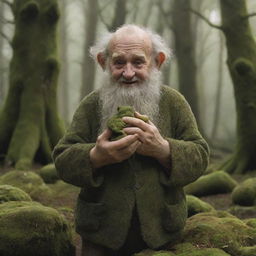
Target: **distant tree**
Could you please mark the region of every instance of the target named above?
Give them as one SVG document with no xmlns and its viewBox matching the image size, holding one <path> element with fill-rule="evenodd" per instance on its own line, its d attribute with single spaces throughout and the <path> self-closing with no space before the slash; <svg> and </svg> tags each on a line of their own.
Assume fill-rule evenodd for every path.
<svg viewBox="0 0 256 256">
<path fill-rule="evenodd" d="M 4 8 L 4 4 L 1 0 L 0 3 L 0 107 L 4 97 L 4 58 L 3 51 L 4 43 L 4 39 L 2 33 L 3 35 L 3 26 Z"/>
<path fill-rule="evenodd" d="M 89 53 L 89 49 L 94 43 L 96 38 L 96 34 L 98 19 L 99 8 L 98 7 L 98 1 L 96 0 L 87 0 L 87 4 L 86 7 L 88 8 L 84 8 L 85 12 L 86 21 L 85 32 L 85 39 L 83 52 L 82 67 L 82 80 L 80 96 L 81 99 L 88 94 L 94 89 L 95 71 L 96 71 L 95 66 L 95 64 Z"/>
<path fill-rule="evenodd" d="M 219 125 L 221 109 L 221 101 L 223 82 L 223 63 L 224 47 L 224 43 L 223 36 L 220 32 L 219 35 L 219 41 L 220 41 L 219 45 L 218 64 L 218 77 L 216 95 L 215 108 L 213 118 L 213 125 L 212 129 L 211 138 L 212 142 L 214 142 L 217 136 L 218 129 Z"/>
<path fill-rule="evenodd" d="M 10 66 L 10 82 L 8 94 L 4 105 L 0 115 L 0 155 L 3 156 L 8 164 L 15 165 L 16 168 L 23 169 L 29 168 L 34 160 L 43 163 L 51 162 L 51 152 L 54 146 L 63 134 L 63 128 L 57 114 L 56 101 L 56 91 L 58 72 L 59 68 L 56 56 L 56 27 L 59 15 L 57 0 L 40 0 L 34 1 L 18 0 L 14 0 L 12 7 L 15 23 L 15 33 L 12 41 L 13 55 Z"/>
<path fill-rule="evenodd" d="M 115 30 L 119 27 L 125 23 L 126 16 L 127 12 L 126 6 L 127 2 L 127 0 L 116 0 L 114 16 L 111 26 L 109 28 L 110 31 L 114 31 Z"/>
<path fill-rule="evenodd" d="M 68 41 L 67 26 L 68 28 L 67 19 L 67 0 L 63 0 L 59 1 L 61 15 L 60 16 L 60 23 L 59 36 L 60 53 L 61 63 L 59 81 L 59 87 L 58 100 L 60 108 L 60 112 L 61 116 L 65 119 L 66 123 L 68 121 L 70 104 L 69 99 L 69 74 L 68 69 L 69 71 L 68 50 Z"/>
<path fill-rule="evenodd" d="M 202 129 L 200 120 L 199 101 L 198 91 L 197 84 L 197 70 L 195 54 L 195 44 L 193 32 L 196 30 L 192 30 L 190 9 L 191 7 L 190 0 L 180 0 L 173 2 L 172 19 L 172 28 L 175 36 L 174 40 L 175 44 L 175 53 L 177 57 L 178 70 L 179 88 L 180 91 L 185 97 L 189 103 L 194 114 L 198 122 L 199 127 Z"/>
<path fill-rule="evenodd" d="M 114 31 L 125 23 L 127 14 L 127 1 L 125 0 L 115 0 L 114 14 L 111 22 L 107 22 L 102 14 L 106 6 L 102 7 L 99 13 L 100 15 L 101 20 L 108 30 L 109 31 L 113 32 Z"/>
</svg>

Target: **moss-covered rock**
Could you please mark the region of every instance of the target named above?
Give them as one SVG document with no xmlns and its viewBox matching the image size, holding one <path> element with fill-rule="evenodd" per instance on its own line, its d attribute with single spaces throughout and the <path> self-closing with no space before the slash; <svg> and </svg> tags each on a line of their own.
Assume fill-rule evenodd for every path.
<svg viewBox="0 0 256 256">
<path fill-rule="evenodd" d="M 256 229 L 256 218 L 248 218 L 250 219 L 245 219 L 243 220 L 246 224 L 247 225 L 252 227 Z M 256 210 L 255 211 L 256 213 Z"/>
<path fill-rule="evenodd" d="M 256 217 L 256 206 L 242 206 L 236 205 L 231 207 L 228 209 L 228 213 L 229 212 L 233 215 L 234 215 L 239 218 L 243 219 L 248 218 L 252 218 Z"/>
<path fill-rule="evenodd" d="M 171 251 L 165 251 L 163 250 L 161 251 L 145 250 L 132 256 L 229 256 L 231 255 L 227 253 L 220 249 L 216 248 L 199 248 L 189 243 L 181 243 L 183 244 L 178 244 L 178 245 L 171 249 Z"/>
<path fill-rule="evenodd" d="M 0 185 L 0 204 L 4 202 L 13 201 L 32 201 L 31 197 L 25 192 L 22 190 L 18 188 L 14 187 L 10 185 Z"/>
<path fill-rule="evenodd" d="M 179 243 L 181 244 L 177 244 L 174 248 L 172 248 L 175 252 L 176 255 L 181 256 L 203 256 L 228 256 L 231 254 L 228 254 L 222 250 L 217 248 L 201 248 L 197 246 L 195 246 L 190 243 Z"/>
<path fill-rule="evenodd" d="M 185 191 L 187 194 L 191 194 L 197 196 L 203 196 L 215 194 L 225 193 L 229 193 L 236 187 L 237 183 L 230 175 L 223 171 L 218 171 L 202 176 L 199 179 L 185 187 Z"/>
<path fill-rule="evenodd" d="M 256 244 L 255 246 L 245 247 L 240 248 L 239 255 L 240 256 L 255 256 L 256 254 Z"/>
<path fill-rule="evenodd" d="M 256 205 L 256 178 L 251 178 L 247 179 L 236 187 L 233 191 L 232 194 L 232 200 L 234 204 L 236 204 L 244 206 L 249 206 Z"/>
<path fill-rule="evenodd" d="M 55 209 L 43 206 L 36 202 L 14 202 L 8 202 L 0 204 L 0 255 L 9 256 L 75 256 L 75 250 L 72 243 L 71 230 L 63 216 L 58 213 Z"/>
<path fill-rule="evenodd" d="M 206 212 L 213 211 L 214 209 L 211 205 L 196 197 L 191 195 L 186 195 L 187 205 L 188 211 L 188 215 L 189 217 L 198 213 L 202 212 Z"/>
<path fill-rule="evenodd" d="M 176 256 L 176 254 L 172 253 L 173 252 L 161 250 L 162 251 L 156 251 L 148 249 L 132 255 L 135 256 Z"/>
<path fill-rule="evenodd" d="M 23 190 L 28 193 L 31 197 L 31 198 L 36 200 L 42 196 L 47 196 L 51 194 L 51 190 L 49 188 L 44 182 L 42 178 L 37 174 L 31 171 L 22 171 L 14 170 L 8 172 L 2 176 L 0 178 L 0 184 L 5 185 L 5 184 L 14 186 L 19 188 Z"/>
<path fill-rule="evenodd" d="M 184 234 L 184 242 L 189 242 L 196 246 L 204 248 L 218 248 L 223 250 L 233 256 L 238 256 L 243 247 L 254 246 L 256 243 L 256 229 L 252 227 L 247 225 L 243 221 L 228 213 L 224 212 L 213 211 L 208 213 L 200 213 L 188 218 Z"/>
<path fill-rule="evenodd" d="M 49 164 L 45 166 L 40 169 L 38 173 L 42 178 L 43 179 L 45 183 L 49 183 L 52 184 L 56 182 L 56 181 L 60 179 L 59 178 L 57 174 L 57 172 L 54 164 Z"/>
</svg>

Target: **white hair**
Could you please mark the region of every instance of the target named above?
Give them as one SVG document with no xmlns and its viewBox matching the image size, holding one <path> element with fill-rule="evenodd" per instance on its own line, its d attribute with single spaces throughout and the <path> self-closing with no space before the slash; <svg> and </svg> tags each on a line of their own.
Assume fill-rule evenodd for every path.
<svg viewBox="0 0 256 256">
<path fill-rule="evenodd" d="M 165 62 L 166 64 L 172 55 L 172 51 L 167 45 L 167 44 L 162 37 L 151 30 L 151 29 L 132 24 L 125 24 L 117 29 L 116 31 L 122 29 L 138 30 L 139 29 L 145 32 L 149 37 L 151 39 L 152 45 L 153 50 L 152 51 L 153 57 L 157 56 L 160 52 L 164 53 L 165 57 Z M 97 40 L 95 45 L 90 48 L 90 53 L 91 57 L 95 60 L 97 60 L 97 54 L 102 53 L 106 60 L 108 57 L 108 48 L 109 44 L 115 33 L 116 32 L 106 32 Z"/>
</svg>

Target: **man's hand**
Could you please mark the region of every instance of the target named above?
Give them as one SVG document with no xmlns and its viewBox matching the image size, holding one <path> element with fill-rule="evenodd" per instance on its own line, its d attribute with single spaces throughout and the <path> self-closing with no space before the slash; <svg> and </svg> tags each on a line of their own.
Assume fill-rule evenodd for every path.
<svg viewBox="0 0 256 256">
<path fill-rule="evenodd" d="M 103 166 L 115 163 L 121 162 L 126 159 L 127 159 L 132 155 L 134 154 L 137 149 L 141 144 L 141 143 L 138 139 L 138 134 L 128 135 L 121 139 L 116 141 L 109 141 L 110 138 L 112 133 L 111 130 L 107 129 L 97 138 L 96 145 L 95 145 L 90 152 L 90 159 L 92 164 L 94 168 L 99 168 Z"/>
<path fill-rule="evenodd" d="M 135 111 L 135 118 L 131 117 L 123 117 L 123 121 L 127 123 L 130 127 L 125 128 L 123 129 L 126 134 L 133 135 L 138 135 L 138 139 L 141 141 L 141 145 L 137 146 L 136 152 L 142 155 L 149 156 L 154 158 L 158 160 L 162 165 L 166 167 L 170 167 L 170 149 L 168 141 L 163 138 L 160 133 L 158 129 L 151 121 L 145 122 L 141 120 L 142 115 Z"/>
</svg>

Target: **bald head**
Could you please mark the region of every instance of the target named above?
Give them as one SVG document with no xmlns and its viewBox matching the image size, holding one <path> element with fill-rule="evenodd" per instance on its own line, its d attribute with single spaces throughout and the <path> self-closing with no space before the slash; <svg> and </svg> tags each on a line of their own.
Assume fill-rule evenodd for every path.
<svg viewBox="0 0 256 256">
<path fill-rule="evenodd" d="M 151 55 L 152 53 L 152 41 L 149 35 L 146 31 L 139 27 L 135 25 L 127 25 L 118 29 L 113 35 L 109 43 L 108 48 L 110 52 L 114 52 L 112 51 L 117 47 L 124 47 L 124 49 L 128 49 L 128 48 L 132 49 L 137 48 L 144 50 L 147 55 Z"/>
</svg>

